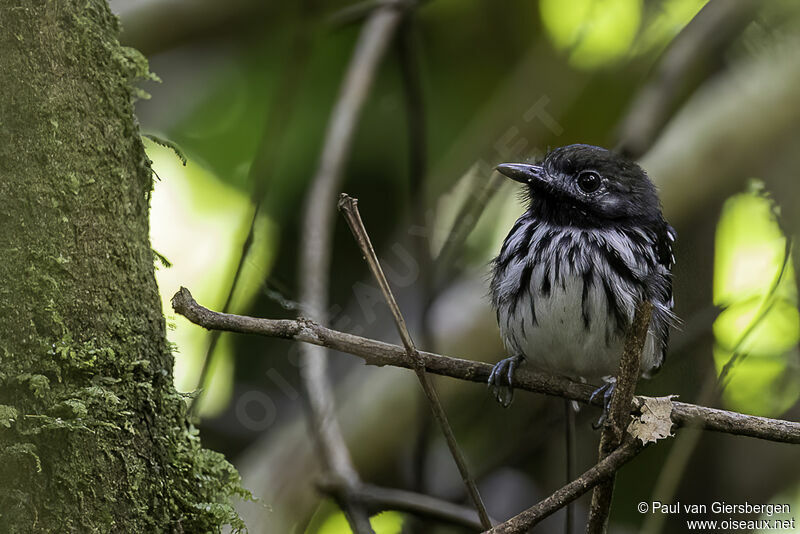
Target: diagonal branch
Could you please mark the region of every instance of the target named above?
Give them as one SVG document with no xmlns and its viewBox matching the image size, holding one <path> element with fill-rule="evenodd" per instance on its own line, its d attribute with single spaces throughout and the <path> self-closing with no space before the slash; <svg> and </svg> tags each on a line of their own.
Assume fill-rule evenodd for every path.
<svg viewBox="0 0 800 534">
<path fill-rule="evenodd" d="M 456 254 L 462 250 L 467 239 L 491 200 L 503 184 L 506 179 L 496 171 L 493 171 L 488 180 L 483 180 L 472 186 L 469 194 L 464 202 L 460 207 L 440 251 L 434 261 L 434 273 L 436 285 L 441 285 L 443 280 L 452 272 L 452 266 L 456 258 Z"/>
<path fill-rule="evenodd" d="M 326 328 L 309 319 L 281 320 L 259 318 L 214 312 L 198 304 L 187 288 L 181 288 L 172 298 L 173 309 L 194 323 L 206 328 L 294 340 L 325 347 L 359 357 L 370 365 L 399 367 L 413 369 L 413 364 L 403 347 Z M 706 430 L 800 445 L 800 423 L 749 415 L 676 401 L 672 401 L 671 419 L 677 427 L 692 425 Z M 574 382 L 566 378 L 519 368 L 515 373 L 515 388 L 574 400 L 588 404 L 595 388 L 591 385 Z M 428 372 L 485 385 L 492 369 L 492 364 L 419 351 Z M 632 403 L 637 409 L 647 397 L 636 397 Z"/>
<path fill-rule="evenodd" d="M 328 303 L 329 280 L 334 221 L 333 205 L 361 111 L 373 82 L 378 66 L 403 15 L 403 11 L 392 6 L 381 6 L 371 12 L 361 31 L 327 129 L 319 164 L 305 202 L 299 262 L 301 305 L 312 318 L 324 321 Z M 310 420 L 326 469 L 351 485 L 357 485 L 359 480 L 334 412 L 334 401 L 332 388 L 327 377 L 327 353 L 319 346 L 304 345 L 301 350 L 302 377 L 308 398 Z M 361 505 L 341 499 L 340 503 L 353 530 L 358 534 L 373 532 L 368 517 Z"/>
<path fill-rule="evenodd" d="M 627 439 L 623 444 L 575 480 L 564 486 L 540 502 L 490 530 L 485 534 L 518 534 L 525 533 L 532 527 L 559 509 L 566 506 L 602 482 L 610 478 L 626 463 L 635 457 L 644 447 L 639 440 Z"/>
<path fill-rule="evenodd" d="M 425 370 L 424 362 L 411 337 L 404 319 L 375 253 L 357 207 L 357 200 L 345 194 L 341 194 L 338 206 L 343 213 L 361 251 L 371 270 L 390 309 L 409 359 L 413 362 L 413 367 L 431 407 L 433 414 L 440 426 L 463 481 L 479 515 L 483 528 L 489 529 L 492 525 L 474 480 L 470 474 L 463 454 L 457 442 L 436 390 Z"/>
<path fill-rule="evenodd" d="M 649 301 L 641 301 L 637 307 L 630 328 L 626 337 L 623 352 L 620 359 L 615 388 L 610 403 L 608 417 L 604 425 L 599 447 L 599 461 L 605 459 L 622 443 L 630 418 L 630 406 L 634 397 L 635 389 L 640 373 L 642 351 L 644 347 L 652 314 L 653 306 Z M 594 488 L 587 527 L 586 534 L 604 533 L 607 527 L 614 487 L 614 475 L 612 475 Z"/>
</svg>

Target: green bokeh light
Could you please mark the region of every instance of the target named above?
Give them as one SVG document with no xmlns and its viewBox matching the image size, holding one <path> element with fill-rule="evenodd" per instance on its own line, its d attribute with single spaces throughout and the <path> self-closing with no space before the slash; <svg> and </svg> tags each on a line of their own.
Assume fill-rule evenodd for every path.
<svg viewBox="0 0 800 534">
<path fill-rule="evenodd" d="M 800 338 L 800 315 L 797 308 L 797 290 L 792 262 L 786 255 L 786 239 L 774 217 L 772 201 L 763 195 L 763 185 L 754 181 L 749 192 L 734 196 L 725 203 L 717 228 L 715 249 L 714 304 L 724 309 L 713 325 L 716 342 L 714 357 L 717 372 L 725 375 L 723 401 L 731 409 L 766 416 L 778 416 L 794 404 L 800 396 L 800 363 L 797 345 Z"/>
<path fill-rule="evenodd" d="M 582 68 L 592 68 L 609 63 L 624 56 L 633 43 L 640 24 L 642 12 L 642 0 L 541 0 L 540 7 L 542 21 L 556 47 L 570 52 L 570 60 L 573 65 Z"/>
<path fill-rule="evenodd" d="M 401 534 L 403 523 L 403 515 L 398 512 L 388 511 L 376 515 L 370 518 L 371 525 L 376 534 Z M 346 519 L 342 512 L 338 512 L 329 516 L 320 527 L 315 534 L 350 534 L 352 532 Z"/>
<path fill-rule="evenodd" d="M 577 68 L 590 69 L 601 67 L 632 56 L 659 50 L 680 32 L 707 2 L 707 0 L 667 0 L 652 6 L 645 13 L 642 0 L 540 0 L 540 10 L 543 26 L 556 47 L 569 53 L 570 63 Z"/>
<path fill-rule="evenodd" d="M 168 339 L 176 346 L 174 380 L 177 391 L 190 392 L 197 387 L 204 355 L 208 346 L 210 333 L 182 318 L 176 318 L 169 301 L 180 286 L 187 286 L 199 302 L 212 309 L 220 309 L 225 302 L 252 216 L 253 208 L 249 198 L 240 191 L 222 182 L 201 166 L 190 160 L 184 168 L 171 150 L 146 141 L 147 152 L 160 179 L 156 180 L 151 200 L 150 221 L 151 242 L 153 249 L 167 258 L 173 265 L 168 268 L 158 265 L 156 273 L 164 314 L 169 325 Z M 267 218 L 261 216 L 257 223 L 255 237 L 232 302 L 232 311 L 242 313 L 256 294 L 269 269 L 275 228 Z M 211 417 L 221 412 L 229 403 L 232 392 L 234 370 L 230 335 L 222 334 L 209 368 L 209 380 L 200 402 L 198 415 Z"/>
</svg>

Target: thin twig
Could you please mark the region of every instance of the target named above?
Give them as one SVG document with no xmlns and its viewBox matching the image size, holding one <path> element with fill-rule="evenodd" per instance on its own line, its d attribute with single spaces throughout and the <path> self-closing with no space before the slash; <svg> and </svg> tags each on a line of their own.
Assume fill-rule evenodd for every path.
<svg viewBox="0 0 800 534">
<path fill-rule="evenodd" d="M 735 364 L 742 360 L 746 353 L 741 352 L 741 347 L 755 329 L 768 315 L 775 303 L 775 296 L 786 272 L 787 267 L 791 258 L 792 244 L 793 240 L 787 233 L 785 239 L 784 256 L 781 265 L 765 295 L 754 318 L 743 332 L 731 350 L 732 355 L 720 371 L 717 382 L 717 393 L 721 394 L 727 386 L 730 380 L 729 375 Z"/>
<path fill-rule="evenodd" d="M 194 417 L 197 413 L 200 405 L 200 401 L 205 391 L 212 360 L 222 332 L 218 331 L 213 331 L 210 335 L 210 339 L 205 352 L 202 358 L 201 369 L 196 388 L 197 394 L 191 399 L 188 410 L 190 417 Z M 246 259 L 254 239 L 254 232 L 259 210 L 258 203 L 253 210 L 251 223 L 245 240 L 242 245 L 239 260 L 225 301 L 222 308 L 224 313 L 228 312 L 241 276 Z"/>
<path fill-rule="evenodd" d="M 335 195 L 341 181 L 343 169 L 350 151 L 356 126 L 380 62 L 403 15 L 402 11 L 392 7 L 379 7 L 371 12 L 361 31 L 327 129 L 320 161 L 305 202 L 299 264 L 301 301 L 304 310 L 317 320 L 324 320 L 328 304 L 329 281 L 334 220 L 334 207 Z M 357 485 L 359 480 L 334 412 L 333 392 L 327 376 L 327 354 L 323 348 L 304 345 L 301 349 L 302 378 L 308 397 L 312 431 L 316 436 L 326 468 L 334 474 L 352 485 Z M 367 514 L 359 504 L 340 502 L 353 530 L 358 534 L 372 531 Z"/>
<path fill-rule="evenodd" d="M 408 13 L 400 28 L 397 43 L 397 48 L 405 105 L 408 134 L 408 178 L 410 199 L 413 204 L 411 208 L 411 216 L 413 223 L 421 228 L 425 228 L 427 204 L 425 185 L 425 179 L 428 164 L 425 110 L 419 55 L 419 47 L 417 31 L 416 13 L 412 11 Z M 417 337 L 421 347 L 428 347 L 432 339 L 428 318 L 434 291 L 433 283 L 434 277 L 430 245 L 429 232 L 424 232 L 414 240 L 414 246 L 419 264 L 420 310 L 420 321 L 421 329 Z"/>
<path fill-rule="evenodd" d="M 559 509 L 583 495 L 598 484 L 611 477 L 626 463 L 637 455 L 644 447 L 639 441 L 629 438 L 619 447 L 610 454 L 584 473 L 580 477 L 559 489 L 542 501 L 489 530 L 486 534 L 520 534 L 526 532 L 532 527 Z"/>
<path fill-rule="evenodd" d="M 575 433 L 576 423 L 575 410 L 572 405 L 573 401 L 564 399 L 565 416 L 564 420 L 565 432 L 565 458 L 566 482 L 573 481 L 576 452 L 575 451 Z M 566 505 L 565 512 L 564 530 L 565 534 L 573 534 L 574 504 L 571 502 Z"/>
<path fill-rule="evenodd" d="M 395 321 L 398 332 L 409 357 L 413 363 L 413 367 L 431 407 L 433 414 L 440 426 L 457 467 L 480 518 L 483 528 L 489 529 L 492 525 L 474 480 L 469 472 L 464 455 L 457 442 L 436 390 L 425 370 L 425 364 L 413 341 L 401 312 L 380 264 L 362 220 L 357 205 L 358 200 L 341 193 L 338 205 L 343 214 L 370 269 L 377 282 Z"/>
<path fill-rule="evenodd" d="M 206 328 L 294 340 L 324 347 L 360 357 L 369 365 L 399 367 L 413 369 L 413 363 L 409 358 L 404 347 L 329 329 L 309 319 L 275 320 L 214 312 L 198 304 L 187 288 L 181 288 L 172 298 L 173 309 L 194 323 Z M 671 419 L 677 427 L 694 425 L 707 430 L 785 443 L 800 444 L 800 423 L 796 422 L 749 415 L 676 401 L 672 401 Z M 522 368 L 515 371 L 515 388 L 569 399 L 588 404 L 595 389 L 592 385 L 574 382 L 566 378 Z M 485 385 L 493 367 L 492 364 L 419 351 L 428 372 Z M 647 397 L 635 397 L 633 404 L 638 409 Z M 599 405 L 602 401 L 596 398 L 592 403 Z"/>
<path fill-rule="evenodd" d="M 420 228 L 426 228 L 427 198 L 425 187 L 428 165 L 426 116 L 420 57 L 420 43 L 416 10 L 409 12 L 401 24 L 397 41 L 397 51 L 405 106 L 408 146 L 408 183 L 409 197 L 412 204 L 410 209 L 412 223 Z M 417 281 L 419 300 L 419 330 L 415 338 L 421 346 L 435 351 L 429 318 L 434 295 L 430 232 L 421 232 L 413 238 L 413 245 L 419 266 L 419 273 Z M 412 486 L 418 491 L 422 491 L 424 484 L 424 465 L 429 441 L 428 436 L 432 427 L 431 414 L 422 395 L 417 395 L 414 400 L 419 404 L 419 417 L 411 457 Z"/>
<path fill-rule="evenodd" d="M 630 407 L 641 370 L 641 355 L 648 333 L 653 307 L 649 301 L 641 301 L 637 307 L 629 330 L 626 336 L 623 352 L 621 356 L 614 389 L 607 419 L 604 425 L 600 441 L 598 461 L 608 457 L 622 442 L 630 419 Z M 606 532 L 614 486 L 614 475 L 594 488 L 586 530 L 587 534 L 599 534 Z"/>
<path fill-rule="evenodd" d="M 456 253 L 461 250 L 468 237 L 480 218 L 488 204 L 506 180 L 500 173 L 494 171 L 488 180 L 482 177 L 478 186 L 470 189 L 470 194 L 460 208 L 457 214 L 439 253 L 434 261 L 434 271 L 437 284 L 449 277 Z"/>
<path fill-rule="evenodd" d="M 484 529 L 475 510 L 471 508 L 419 493 L 392 488 L 381 487 L 368 484 L 362 484 L 349 489 L 350 498 L 364 505 L 371 512 L 378 512 L 384 510 L 393 510 L 410 513 L 416 516 L 462 527 L 475 531 L 480 531 Z M 323 492 L 334 496 L 345 489 L 340 480 L 330 477 L 321 479 L 316 486 Z"/>
</svg>

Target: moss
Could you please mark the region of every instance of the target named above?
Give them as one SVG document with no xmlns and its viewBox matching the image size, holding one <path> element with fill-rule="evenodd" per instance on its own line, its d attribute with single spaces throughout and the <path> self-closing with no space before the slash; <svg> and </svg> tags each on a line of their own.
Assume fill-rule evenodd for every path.
<svg viewBox="0 0 800 534">
<path fill-rule="evenodd" d="M 17 409 L 12 406 L 0 405 L 0 425 L 6 428 L 10 428 L 11 424 L 15 421 L 18 415 Z"/>
<path fill-rule="evenodd" d="M 115 359 L 114 348 L 99 346 L 95 338 L 82 342 L 74 342 L 71 332 L 66 332 L 58 342 L 54 343 L 48 353 L 50 355 L 63 360 L 67 367 L 82 370 L 93 370 L 97 368 L 106 366 Z"/>
<path fill-rule="evenodd" d="M 11 445 L 0 450 L 0 466 L 8 467 L 8 466 L 20 463 L 28 464 L 34 472 L 39 473 L 42 471 L 42 467 L 41 460 L 38 455 L 35 444 L 27 442 L 22 442 Z M 17 495 L 24 495 L 25 492 L 17 491 Z M 0 469 L 1 474 L 5 469 Z"/>
<path fill-rule="evenodd" d="M 34 396 L 40 399 L 44 399 L 50 388 L 50 380 L 45 376 L 40 374 L 22 373 L 16 376 L 17 382 L 21 385 L 26 385 L 27 387 Z"/>
<path fill-rule="evenodd" d="M 51 411 L 52 415 L 59 418 L 70 419 L 81 419 L 87 417 L 88 413 L 88 410 L 85 404 L 79 400 L 75 399 L 68 399 L 55 405 Z"/>
<path fill-rule="evenodd" d="M 236 530 L 243 529 L 230 500 L 247 496 L 234 469 L 221 455 L 202 448 L 195 430 L 186 420 L 185 404 L 172 386 L 172 356 L 165 338 L 165 326 L 153 273 L 153 255 L 148 238 L 148 201 L 153 179 L 132 112 L 132 100 L 144 96 L 133 84 L 136 79 L 151 78 L 144 56 L 117 43 L 118 22 L 101 0 L 17 0 L 0 4 L 0 139 L 0 250 L 0 310 L 0 471 L 0 524 L 9 532 L 220 532 L 226 523 Z"/>
</svg>

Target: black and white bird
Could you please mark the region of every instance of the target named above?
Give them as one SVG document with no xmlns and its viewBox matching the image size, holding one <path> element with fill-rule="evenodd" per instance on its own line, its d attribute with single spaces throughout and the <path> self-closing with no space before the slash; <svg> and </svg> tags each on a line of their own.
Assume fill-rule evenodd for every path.
<svg viewBox="0 0 800 534">
<path fill-rule="evenodd" d="M 603 148 L 579 144 L 558 148 L 548 153 L 540 165 L 514 163 L 498 165 L 497 171 L 525 185 L 528 207 L 512 228 L 494 262 L 490 292 L 504 344 L 511 357 L 497 363 L 488 381 L 500 403 L 507 406 L 513 398 L 513 372 L 524 360 L 537 369 L 586 381 L 609 380 L 616 372 L 627 331 L 638 303 L 645 298 L 653 304 L 652 317 L 641 360 L 642 375 L 651 377 L 664 363 L 670 327 L 674 320 L 671 274 L 675 233 L 664 219 L 655 186 L 639 165 Z"/>
</svg>

